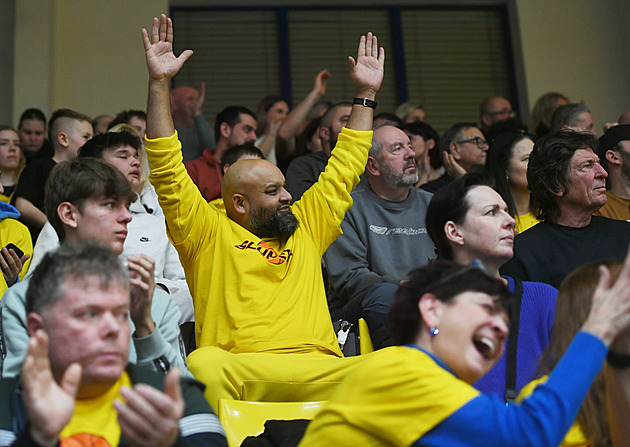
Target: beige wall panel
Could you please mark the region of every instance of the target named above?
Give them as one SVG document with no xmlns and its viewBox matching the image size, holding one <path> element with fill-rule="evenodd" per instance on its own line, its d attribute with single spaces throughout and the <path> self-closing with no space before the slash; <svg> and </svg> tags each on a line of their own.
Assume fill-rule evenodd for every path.
<svg viewBox="0 0 630 447">
<path fill-rule="evenodd" d="M 540 95 L 550 91 L 561 91 L 573 101 L 584 101 L 593 113 L 596 129 L 600 135 L 602 123 L 615 120 L 623 110 L 630 108 L 630 102 L 627 39 L 628 33 L 621 29 L 627 29 L 629 17 L 620 15 L 620 11 L 630 9 L 617 0 L 517 0 L 517 6 L 528 95 L 531 107 Z"/>
</svg>

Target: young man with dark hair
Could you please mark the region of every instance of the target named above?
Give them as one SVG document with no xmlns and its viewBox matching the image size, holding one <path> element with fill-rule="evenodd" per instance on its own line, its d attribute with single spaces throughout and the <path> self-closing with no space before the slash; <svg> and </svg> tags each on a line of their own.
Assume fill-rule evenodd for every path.
<svg viewBox="0 0 630 447">
<path fill-rule="evenodd" d="M 128 233 L 123 250 L 124 257 L 142 254 L 147 255 L 155 261 L 155 278 L 157 285 L 169 293 L 178 305 L 182 314 L 180 323 L 194 321 L 192 298 L 177 252 L 167 238 L 164 220 L 148 213 L 138 196 L 140 189 L 140 162 L 138 152 L 141 146 L 140 138 L 128 132 L 110 133 L 95 136 L 80 149 L 79 158 L 90 157 L 99 158 L 118 169 L 127 179 L 135 197 L 129 208 L 132 218 L 128 226 Z M 32 263 L 33 267 L 39 263 L 44 254 L 59 247 L 59 239 L 57 234 L 50 225 L 45 224 L 35 246 Z M 52 209 L 50 215 L 55 217 L 56 213 Z"/>
<path fill-rule="evenodd" d="M 128 208 L 136 197 L 127 180 L 118 170 L 101 160 L 90 158 L 78 158 L 71 161 L 61 163 L 53 169 L 47 185 L 46 208 L 47 215 L 60 240 L 76 243 L 95 241 L 105 245 L 117 254 L 122 253 L 128 231 L 127 226 L 132 219 Z M 184 372 L 186 368 L 180 341 L 179 324 L 180 312 L 177 306 L 167 293 L 155 287 L 154 270 L 154 260 L 144 255 L 135 255 L 125 259 L 132 276 L 131 288 L 132 304 L 130 315 L 132 327 L 130 362 L 147 365 L 160 372 L 165 372 L 172 366 L 179 366 Z M 26 321 L 25 296 L 29 282 L 28 278 L 7 291 L 0 301 L 1 333 L 1 373 L 3 378 L 18 375 L 28 344 Z"/>
<path fill-rule="evenodd" d="M 58 109 L 50 118 L 48 126 L 49 137 L 54 149 L 54 154 L 52 158 L 43 158 L 35 160 L 28 164 L 21 175 L 15 192 L 11 201 L 21 214 L 20 220 L 26 224 L 35 243 L 39 233 L 46 222 L 46 217 L 43 210 L 46 181 L 51 171 L 57 163 L 75 158 L 81 146 L 93 136 L 90 119 L 85 115 L 69 109 Z"/>
<path fill-rule="evenodd" d="M 257 123 L 255 114 L 247 108 L 239 106 L 230 106 L 220 111 L 215 120 L 215 127 L 216 149 L 206 148 L 200 158 L 184 163 L 190 177 L 197 186 L 203 197 L 209 202 L 221 196 L 221 181 L 223 177 L 223 171 L 220 161 L 224 153 L 231 147 L 255 142 Z"/>
</svg>

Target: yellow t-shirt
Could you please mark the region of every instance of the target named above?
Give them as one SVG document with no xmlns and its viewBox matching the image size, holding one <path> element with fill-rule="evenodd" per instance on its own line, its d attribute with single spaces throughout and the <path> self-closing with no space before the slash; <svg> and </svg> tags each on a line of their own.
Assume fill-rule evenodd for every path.
<svg viewBox="0 0 630 447">
<path fill-rule="evenodd" d="M 411 347 L 395 346 L 371 353 L 362 363 L 338 388 L 334 395 L 309 425 L 300 447 L 327 447 L 337 445 L 339 440 L 352 440 L 353 445 L 365 447 L 372 446 L 410 446 L 419 439 L 470 401 L 479 395 L 479 391 L 442 368 L 427 353 Z"/>
<path fill-rule="evenodd" d="M 541 222 L 538 218 L 537 219 L 531 211 L 526 214 L 517 216 L 516 221 L 516 227 L 519 234 Z"/>
<path fill-rule="evenodd" d="M 341 234 L 340 225 L 352 202 L 350 195 L 366 165 L 372 132 L 343 129 L 325 171 L 315 185 L 291 207 L 299 222 L 299 227 L 285 243 L 275 239 L 261 239 L 230 219 L 216 204 L 207 202 L 201 195 L 182 164 L 181 147 L 176 134 L 170 137 L 145 141 L 152 169 L 150 179 L 158 194 L 165 216 L 169 237 L 179 253 L 194 300 L 197 346 L 215 346 L 230 352 L 309 353 L 317 352 L 342 356 L 332 325 L 326 299 L 321 270 L 321 257 L 332 241 Z"/>
<path fill-rule="evenodd" d="M 560 447 L 590 447 L 591 443 L 587 438 L 578 422 L 575 421 L 567 433 Z M 532 381 L 523 388 L 519 394 L 517 401 L 519 402 L 531 395 L 537 386 L 546 382 L 548 376 L 544 376 L 540 378 Z"/>
<path fill-rule="evenodd" d="M 121 430 L 117 420 L 118 415 L 113 405 L 114 401 L 118 400 L 125 401 L 120 395 L 120 386 L 131 387 L 131 381 L 126 371 L 121 377 L 105 394 L 89 399 L 80 399 L 76 401 L 74 413 L 69 423 L 62 431 L 60 435 L 60 447 L 82 445 L 88 445 L 96 447 L 114 447 L 119 445 Z"/>
</svg>

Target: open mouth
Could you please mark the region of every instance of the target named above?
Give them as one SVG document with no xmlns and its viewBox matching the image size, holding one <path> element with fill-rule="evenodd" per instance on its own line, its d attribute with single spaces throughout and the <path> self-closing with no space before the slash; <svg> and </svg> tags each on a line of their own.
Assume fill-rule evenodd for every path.
<svg viewBox="0 0 630 447">
<path fill-rule="evenodd" d="M 474 336 L 473 341 L 475 347 L 481 354 L 484 358 L 489 359 L 493 359 L 497 351 L 497 347 L 496 343 L 489 338 L 485 336 Z"/>
</svg>

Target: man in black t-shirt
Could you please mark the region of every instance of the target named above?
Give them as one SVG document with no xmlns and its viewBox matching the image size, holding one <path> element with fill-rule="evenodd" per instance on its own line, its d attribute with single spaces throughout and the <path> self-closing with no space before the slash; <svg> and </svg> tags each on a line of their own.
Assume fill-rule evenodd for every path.
<svg viewBox="0 0 630 447">
<path fill-rule="evenodd" d="M 49 121 L 49 138 L 53 145 L 54 153 L 52 158 L 37 159 L 28 164 L 22 173 L 11 203 L 16 207 L 21 214 L 20 220 L 28 226 L 34 244 L 41 229 L 47 221 L 43 208 L 46 181 L 53 167 L 59 162 L 72 159 L 76 157 L 79 149 L 86 141 L 92 138 L 93 132 L 90 120 L 87 116 L 69 109 L 59 109 L 53 113 Z"/>
<path fill-rule="evenodd" d="M 630 243 L 630 223 L 591 215 L 607 203 L 606 190 L 606 173 L 597 156 L 598 140 L 589 133 L 566 130 L 555 134 L 548 135 L 537 141 L 531 154 L 527 174 L 528 182 L 532 195 L 532 204 L 538 218 L 544 221 L 515 237 L 514 256 L 501 270 L 502 274 L 518 277 L 524 280 L 544 282 L 558 287 L 564 278 L 576 268 L 586 263 L 609 258 L 624 258 Z"/>
</svg>

